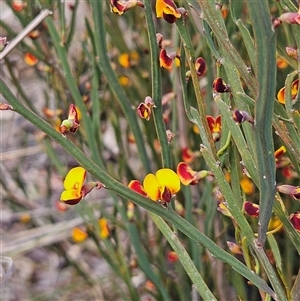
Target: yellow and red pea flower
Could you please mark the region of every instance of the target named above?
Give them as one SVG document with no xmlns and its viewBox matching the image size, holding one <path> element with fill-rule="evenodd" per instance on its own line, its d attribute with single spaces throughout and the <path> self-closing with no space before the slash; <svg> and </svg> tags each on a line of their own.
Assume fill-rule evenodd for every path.
<svg viewBox="0 0 300 301">
<path fill-rule="evenodd" d="M 205 60 L 201 57 L 200 57 L 196 59 L 195 66 L 196 72 L 198 76 L 204 75 L 206 71 L 206 65 Z"/>
<path fill-rule="evenodd" d="M 98 182 L 90 182 L 86 184 L 84 184 L 84 183 L 86 176 L 86 172 L 84 168 L 80 167 L 75 167 L 70 170 L 66 176 L 63 185 L 65 190 L 62 193 L 60 199 L 63 202 L 69 205 L 74 205 L 80 202 L 91 190 L 95 188 L 99 189 L 105 186 L 102 183 Z"/>
<path fill-rule="evenodd" d="M 150 119 L 151 115 L 152 111 L 151 113 L 151 108 L 144 103 L 140 103 L 137 108 L 137 112 L 140 117 L 147 120 L 148 122 Z"/>
<path fill-rule="evenodd" d="M 135 0 L 130 0 L 126 1 L 120 0 L 110 0 L 111 7 L 111 11 L 116 14 L 121 15 L 128 10 L 136 6 L 144 7 L 144 5 L 141 1 Z"/>
<path fill-rule="evenodd" d="M 215 142 L 219 140 L 221 136 L 221 115 L 219 115 L 215 118 L 209 115 L 205 117 L 208 123 L 209 128 L 213 137 L 213 139 Z"/>
<path fill-rule="evenodd" d="M 156 0 L 156 14 L 157 18 L 164 18 L 167 22 L 171 24 L 175 22 L 177 19 L 181 18 L 182 14 L 187 12 L 182 8 L 178 9 L 175 4 L 172 0 Z"/>
<path fill-rule="evenodd" d="M 86 170 L 81 167 L 75 167 L 70 170 L 66 176 L 66 177 L 63 184 L 65 189 L 62 193 L 60 199 L 67 204 L 71 205 L 75 205 L 76 204 L 83 198 L 82 189 L 86 176 Z"/>
<path fill-rule="evenodd" d="M 25 63 L 30 66 L 35 66 L 37 64 L 38 60 L 32 53 L 26 52 L 28 53 L 25 53 L 23 58 L 24 58 Z"/>
<path fill-rule="evenodd" d="M 136 180 L 132 180 L 128 185 L 129 188 L 142 195 L 146 197 L 148 197 L 148 196 L 145 190 L 144 189 L 143 185 L 140 181 Z"/>
<path fill-rule="evenodd" d="M 285 146 L 281 146 L 281 147 L 277 149 L 274 153 L 275 161 L 277 161 L 282 155 L 286 153 L 286 148 Z"/>
<path fill-rule="evenodd" d="M 298 93 L 299 85 L 299 79 L 296 79 L 296 80 L 292 82 L 291 87 L 291 92 L 292 102 L 295 99 Z M 284 104 L 285 104 L 285 91 L 286 87 L 284 85 L 284 87 L 280 89 L 277 95 L 277 99 L 279 103 Z"/>
<path fill-rule="evenodd" d="M 202 179 L 209 175 L 211 175 L 213 174 L 206 170 L 196 171 L 195 171 L 185 162 L 180 162 L 177 166 L 177 174 L 179 177 L 181 183 L 186 186 L 189 185 L 194 185 L 196 184 Z"/>
<path fill-rule="evenodd" d="M 172 170 L 167 168 L 163 168 L 158 170 L 155 175 L 151 173 L 146 175 L 144 179 L 143 184 L 137 180 L 132 180 L 128 185 L 129 188 L 144 196 L 148 197 L 154 201 L 160 201 L 164 203 L 170 203 L 171 199 L 180 189 L 180 181 L 178 175 Z"/>
<path fill-rule="evenodd" d="M 168 54 L 167 53 L 165 49 L 161 49 L 159 56 L 160 67 L 165 68 L 163 69 L 171 70 L 172 68 L 173 62 L 176 56 L 177 56 L 176 52 L 172 52 Z"/>
<path fill-rule="evenodd" d="M 140 103 L 137 108 L 137 112 L 140 117 L 149 121 L 152 113 L 152 109 L 156 107 L 154 102 L 152 98 L 149 96 L 147 96 L 144 101 L 145 102 Z"/>
<path fill-rule="evenodd" d="M 289 219 L 296 231 L 300 232 L 300 211 L 296 211 L 298 212 L 292 213 L 289 217 Z"/>
<path fill-rule="evenodd" d="M 70 133 L 75 133 L 78 129 L 80 125 L 79 122 L 79 115 L 76 107 L 74 104 L 70 104 L 68 116 L 68 119 L 66 119 L 62 122 L 60 126 L 60 130 L 61 134 L 65 135 L 67 131 L 72 132 Z"/>
<path fill-rule="evenodd" d="M 224 93 L 231 92 L 231 88 L 230 85 L 226 84 L 222 78 L 218 77 L 213 81 L 213 90 L 218 93 Z"/>
<path fill-rule="evenodd" d="M 172 170 L 168 168 L 164 168 L 158 170 L 155 175 L 150 173 L 144 178 L 143 185 L 145 191 L 151 200 L 155 201 L 159 201 L 169 203 L 174 195 L 180 190 L 180 180 L 178 175 Z"/>
<path fill-rule="evenodd" d="M 244 210 L 249 216 L 254 217 L 258 217 L 259 215 L 259 205 L 248 201 L 247 200 L 244 204 Z"/>
</svg>

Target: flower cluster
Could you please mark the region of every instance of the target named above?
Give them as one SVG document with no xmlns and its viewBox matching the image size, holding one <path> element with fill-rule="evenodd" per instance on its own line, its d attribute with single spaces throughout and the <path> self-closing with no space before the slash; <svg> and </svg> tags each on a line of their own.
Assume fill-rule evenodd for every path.
<svg viewBox="0 0 300 301">
<path fill-rule="evenodd" d="M 154 201 L 158 201 L 165 205 L 170 202 L 172 198 L 180 189 L 180 182 L 184 185 L 194 185 L 207 176 L 212 174 L 211 172 L 204 170 L 196 172 L 190 168 L 188 164 L 184 162 L 180 162 L 177 167 L 177 174 L 172 170 L 168 168 L 159 169 L 155 175 L 151 173 L 144 178 L 143 183 L 137 180 L 132 180 L 128 185 L 129 188 L 142 195 L 149 198 Z"/>
</svg>

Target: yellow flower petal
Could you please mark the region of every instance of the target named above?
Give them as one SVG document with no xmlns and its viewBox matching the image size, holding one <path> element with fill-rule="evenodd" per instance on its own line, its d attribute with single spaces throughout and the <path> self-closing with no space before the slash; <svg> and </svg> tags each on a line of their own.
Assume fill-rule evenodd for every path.
<svg viewBox="0 0 300 301">
<path fill-rule="evenodd" d="M 151 199 L 151 200 L 156 201 L 160 200 L 161 194 L 161 187 L 156 177 L 152 174 L 148 174 L 144 179 L 143 184 L 144 189 L 148 195 Z"/>
<path fill-rule="evenodd" d="M 81 194 L 80 191 L 79 191 L 75 189 L 69 189 L 71 190 L 66 190 L 62 192 L 60 199 L 63 201 L 74 200 L 81 198 Z"/>
<path fill-rule="evenodd" d="M 165 2 L 164 4 L 163 0 L 157 0 L 156 3 L 156 16 L 159 18 L 163 16 L 164 9 L 165 7 Z"/>
<path fill-rule="evenodd" d="M 64 186 L 65 190 L 75 189 L 80 190 L 81 190 L 82 186 L 86 176 L 86 172 L 84 168 L 80 167 L 75 167 L 70 170 L 66 176 L 65 180 L 64 181 Z"/>
<path fill-rule="evenodd" d="M 180 190 L 180 180 L 178 176 L 173 170 L 166 168 L 162 169 L 161 169 L 156 172 L 156 177 L 161 187 L 167 187 L 170 191 L 172 195 L 176 193 Z"/>
</svg>

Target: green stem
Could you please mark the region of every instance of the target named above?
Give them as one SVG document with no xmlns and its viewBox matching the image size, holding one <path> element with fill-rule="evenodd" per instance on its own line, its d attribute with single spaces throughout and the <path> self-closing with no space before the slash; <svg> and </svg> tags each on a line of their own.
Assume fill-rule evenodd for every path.
<svg viewBox="0 0 300 301">
<path fill-rule="evenodd" d="M 254 128 L 255 136 L 256 162 L 258 167 L 260 195 L 259 228 L 258 231 L 258 243 L 263 244 L 265 243 L 268 224 L 271 216 L 275 195 L 275 168 L 274 149 L 272 131 L 272 118 L 273 114 L 276 85 L 276 43 L 274 30 L 272 28 L 270 12 L 267 0 L 261 0 L 254 7 L 250 0 L 248 6 L 250 16 L 252 23 L 256 45 L 256 50 L 257 70 L 255 70 L 259 85 L 259 92 L 255 104 L 255 124 Z"/>
</svg>

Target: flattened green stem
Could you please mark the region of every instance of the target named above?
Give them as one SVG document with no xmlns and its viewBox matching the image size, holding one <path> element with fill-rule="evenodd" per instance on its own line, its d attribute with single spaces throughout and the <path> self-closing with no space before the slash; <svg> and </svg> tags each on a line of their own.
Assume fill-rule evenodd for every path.
<svg viewBox="0 0 300 301">
<path fill-rule="evenodd" d="M 276 296 L 273 290 L 267 285 L 265 281 L 246 267 L 246 266 L 233 256 L 222 249 L 206 236 L 193 226 L 189 222 L 182 218 L 173 211 L 167 210 L 157 203 L 152 201 L 134 192 L 113 178 L 91 160 L 78 148 L 70 141 L 65 138 L 41 118 L 29 110 L 19 102 L 0 77 L 0 90 L 3 96 L 13 107 L 14 111 L 18 113 L 62 146 L 77 162 L 97 179 L 103 183 L 107 189 L 110 189 L 126 199 L 130 199 L 136 204 L 162 217 L 173 224 L 183 233 L 193 240 L 207 248 L 212 255 L 217 258 L 226 263 L 243 276 L 249 280 L 260 289 L 271 295 L 277 301 Z"/>
<path fill-rule="evenodd" d="M 267 0 L 260 0 L 255 6 L 249 0 L 248 7 L 255 39 L 256 49 L 257 70 L 255 72 L 257 76 L 259 87 L 259 92 L 255 104 L 255 140 L 256 158 L 259 176 L 260 200 L 259 223 L 258 236 L 258 244 L 262 245 L 265 243 L 268 224 L 271 216 L 275 197 L 275 166 L 274 149 L 272 131 L 272 118 L 273 114 L 276 85 L 276 47 L 275 34 L 272 28 L 271 19 Z"/>
<path fill-rule="evenodd" d="M 158 47 L 156 37 L 156 33 L 152 15 L 151 0 L 145 0 L 145 11 L 148 33 L 149 43 L 150 47 L 151 63 L 151 67 L 152 93 L 152 97 L 157 107 L 153 109 L 153 113 L 154 121 L 159 142 L 161 147 L 162 165 L 164 168 L 168 168 L 172 167 L 171 162 L 170 147 L 167 140 L 166 130 L 163 118 L 162 109 L 162 104 L 161 100 L 162 98 L 161 75 L 161 71 L 158 62 L 159 55 L 158 51 Z"/>
<path fill-rule="evenodd" d="M 152 219 L 168 241 L 177 255 L 183 267 L 186 271 L 193 283 L 196 289 L 204 300 L 217 300 L 213 294 L 208 287 L 201 275 L 196 268 L 194 264 L 186 250 L 183 246 L 179 239 L 177 234 L 171 231 L 171 230 L 167 224 L 162 218 L 155 214 L 151 213 L 151 217 Z"/>
</svg>

